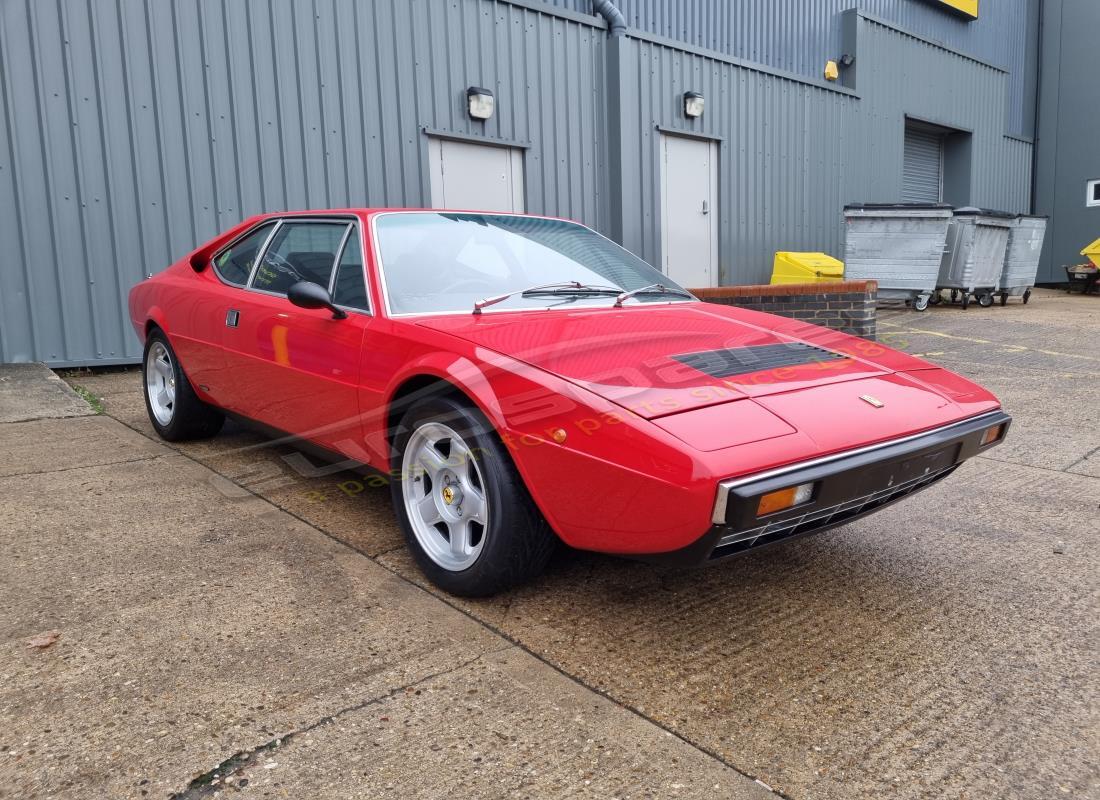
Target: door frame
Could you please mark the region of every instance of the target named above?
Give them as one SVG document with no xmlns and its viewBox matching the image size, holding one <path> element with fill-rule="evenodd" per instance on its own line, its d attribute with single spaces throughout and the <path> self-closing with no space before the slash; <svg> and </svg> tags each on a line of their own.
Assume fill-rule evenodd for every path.
<svg viewBox="0 0 1100 800">
<path fill-rule="evenodd" d="M 511 172 L 519 177 L 521 184 L 517 193 L 514 179 L 512 189 L 513 203 L 518 202 L 521 210 L 512 213 L 528 213 L 528 178 L 526 170 L 527 150 L 531 147 L 530 143 L 501 139 L 491 139 L 475 136 L 463 135 L 422 127 L 423 152 L 422 157 L 426 166 L 426 185 L 421 188 L 426 191 L 427 204 L 423 208 L 437 208 L 434 201 L 437 187 L 442 191 L 442 174 L 437 174 L 434 168 L 436 161 L 441 168 L 443 164 L 443 145 L 447 142 L 498 148 L 509 151 Z"/>
<path fill-rule="evenodd" d="M 711 209 L 709 213 L 712 219 L 710 249 L 713 268 L 711 279 L 713 287 L 722 285 L 722 267 L 720 259 L 721 245 L 721 171 L 720 154 L 723 141 L 721 137 L 691 132 L 680 131 L 662 126 L 657 126 L 657 157 L 659 168 L 659 178 L 658 213 L 660 221 L 658 236 L 660 248 L 660 271 L 666 275 L 667 241 L 665 234 L 667 223 L 665 197 L 667 196 L 666 155 L 666 138 L 677 138 L 709 145 L 712 181 L 708 200 Z"/>
</svg>

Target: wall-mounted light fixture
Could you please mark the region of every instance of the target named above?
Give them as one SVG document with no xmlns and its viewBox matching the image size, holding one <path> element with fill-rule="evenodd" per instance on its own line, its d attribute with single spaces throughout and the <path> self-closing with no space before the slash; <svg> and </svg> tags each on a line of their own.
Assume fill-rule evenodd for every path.
<svg viewBox="0 0 1100 800">
<path fill-rule="evenodd" d="M 467 89 L 467 103 L 468 113 L 471 118 L 481 120 L 487 120 L 493 115 L 495 105 L 494 96 L 491 90 L 472 86 Z"/>
<path fill-rule="evenodd" d="M 826 81 L 837 81 L 839 74 L 838 63 L 832 60 L 828 60 L 825 65 L 823 74 Z"/>
<path fill-rule="evenodd" d="M 848 53 L 844 53 L 839 59 L 839 65 L 842 67 L 849 67 L 853 64 L 855 60 L 854 56 Z"/>
<path fill-rule="evenodd" d="M 703 114 L 705 102 L 703 95 L 697 92 L 690 91 L 683 94 L 683 108 L 685 116 L 692 119 L 700 117 Z"/>
</svg>

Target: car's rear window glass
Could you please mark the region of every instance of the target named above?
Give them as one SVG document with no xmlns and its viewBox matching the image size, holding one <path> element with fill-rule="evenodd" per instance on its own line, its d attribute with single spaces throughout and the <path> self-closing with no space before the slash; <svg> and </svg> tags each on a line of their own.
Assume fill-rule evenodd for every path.
<svg viewBox="0 0 1100 800">
<path fill-rule="evenodd" d="M 222 279 L 229 283 L 244 286 L 247 282 L 257 255 L 273 229 L 275 223 L 269 223 L 261 226 L 220 253 L 214 260 L 214 266 L 216 271 Z"/>
<path fill-rule="evenodd" d="M 333 295 L 334 304 L 365 310 L 369 308 L 364 277 L 362 251 L 357 230 L 353 229 L 347 240 L 338 266 Z"/>
<path fill-rule="evenodd" d="M 251 285 L 253 288 L 285 295 L 291 285 L 300 281 L 309 281 L 328 288 L 338 250 L 348 227 L 348 223 L 308 222 L 290 222 L 281 226 L 266 251 Z"/>
</svg>

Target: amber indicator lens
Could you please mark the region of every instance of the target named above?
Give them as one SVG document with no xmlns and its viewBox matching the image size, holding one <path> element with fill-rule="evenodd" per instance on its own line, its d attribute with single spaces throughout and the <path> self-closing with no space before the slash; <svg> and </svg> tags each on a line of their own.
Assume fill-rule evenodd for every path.
<svg viewBox="0 0 1100 800">
<path fill-rule="evenodd" d="M 760 497 L 757 516 L 763 516 L 790 508 L 807 502 L 812 498 L 814 483 L 807 483 L 771 492 Z"/>
<path fill-rule="evenodd" d="M 1003 423 L 987 429 L 983 432 L 980 444 L 983 447 L 993 443 L 1001 439 L 1003 435 L 1005 427 Z"/>
</svg>

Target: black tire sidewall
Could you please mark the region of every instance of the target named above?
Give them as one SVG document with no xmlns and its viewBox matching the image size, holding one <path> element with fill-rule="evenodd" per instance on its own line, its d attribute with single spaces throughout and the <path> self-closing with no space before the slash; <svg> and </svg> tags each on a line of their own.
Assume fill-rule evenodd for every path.
<svg viewBox="0 0 1100 800">
<path fill-rule="evenodd" d="M 476 407 L 451 397 L 436 397 L 415 402 L 404 415 L 394 437 L 394 456 L 390 484 L 394 509 L 408 547 L 421 570 L 436 585 L 453 594 L 464 596 L 487 596 L 506 588 L 527 577 L 521 550 L 525 536 L 537 536 L 542 532 L 531 530 L 542 522 L 507 452 L 490 423 Z M 466 441 L 477 462 L 484 486 L 490 522 L 484 531 L 482 549 L 474 563 L 462 571 L 451 571 L 440 566 L 424 551 L 417 538 L 405 507 L 402 472 L 405 450 L 413 432 L 426 422 L 437 422 L 447 425 Z"/>
<path fill-rule="evenodd" d="M 147 336 L 142 359 L 142 393 L 149 420 L 158 435 L 168 441 L 178 441 L 209 436 L 218 431 L 224 418 L 219 410 L 205 404 L 195 395 L 178 357 L 165 333 L 156 327 Z M 152 409 L 147 386 L 148 355 L 151 348 L 157 342 L 163 343 L 170 356 L 176 391 L 172 420 L 166 425 L 159 423 Z"/>
<path fill-rule="evenodd" d="M 168 351 L 177 388 L 180 384 L 180 378 L 177 357 L 165 334 L 160 329 L 151 331 L 146 340 L 143 352 L 142 369 L 142 390 L 144 403 L 150 422 L 158 434 L 165 439 L 172 440 L 178 433 L 180 415 L 178 399 L 173 411 L 171 420 L 167 425 L 161 424 L 152 410 L 148 387 L 148 373 L 149 353 L 155 343 L 162 343 Z M 177 389 L 177 398 L 180 393 Z"/>
</svg>

